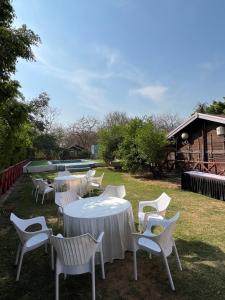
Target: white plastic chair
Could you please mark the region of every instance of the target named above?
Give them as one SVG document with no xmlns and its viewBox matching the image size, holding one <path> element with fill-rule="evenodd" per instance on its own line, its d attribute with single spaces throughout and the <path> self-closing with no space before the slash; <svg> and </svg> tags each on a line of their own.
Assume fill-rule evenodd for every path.
<svg viewBox="0 0 225 300">
<path fill-rule="evenodd" d="M 102 240 L 105 232 L 102 232 L 96 241 L 89 233 L 77 237 L 65 238 L 61 235 L 55 236 L 50 236 L 50 241 L 56 251 L 57 255 L 55 273 L 56 277 L 55 278 L 56 282 L 55 284 L 56 292 L 55 299 L 58 300 L 59 298 L 59 276 L 61 273 L 68 274 L 72 275 L 85 273 L 90 272 L 92 275 L 92 299 L 95 300 L 95 256 L 96 252 L 100 252 L 101 265 L 102 271 L 102 278 L 105 279 L 104 263 L 103 259 L 102 244 Z"/>
<path fill-rule="evenodd" d="M 39 181 L 41 181 L 44 179 L 42 178 L 35 178 L 31 177 L 33 185 L 32 194 L 33 196 L 34 194 L 36 200 L 37 192 L 38 194 L 39 185 Z"/>
<path fill-rule="evenodd" d="M 36 203 L 37 203 L 39 195 L 40 194 L 42 194 L 42 204 L 43 204 L 46 193 L 47 194 L 54 191 L 54 188 L 48 184 L 48 183 L 43 180 L 40 180 L 38 184 L 39 186 L 38 191 L 36 197 Z"/>
<path fill-rule="evenodd" d="M 45 218 L 42 216 L 29 219 L 21 219 L 17 217 L 14 213 L 11 213 L 10 218 L 11 222 L 13 223 L 16 230 L 18 234 L 20 241 L 17 251 L 15 265 L 17 265 L 19 259 L 19 263 L 17 271 L 16 281 L 18 281 L 19 280 L 22 263 L 24 254 L 37 248 L 45 244 L 45 245 L 49 242 L 49 238 L 52 233 L 52 229 L 48 228 L 46 224 Z M 30 232 L 26 231 L 27 228 L 34 224 L 40 224 L 41 226 L 41 230 Z M 53 250 L 51 254 L 52 256 L 52 269 L 54 261 L 53 263 L 54 258 L 53 257 Z"/>
<path fill-rule="evenodd" d="M 154 218 L 159 219 L 163 219 L 165 215 L 166 210 L 171 200 L 171 196 L 170 198 L 166 193 L 163 192 L 158 198 L 154 200 L 144 201 L 140 201 L 139 204 L 138 219 L 139 217 L 139 228 L 140 230 L 145 229 L 147 223 L 149 219 Z M 155 212 L 147 213 L 149 212 L 144 212 L 144 208 L 146 207 L 153 207 L 155 210 Z"/>
<path fill-rule="evenodd" d="M 126 192 L 125 187 L 124 185 L 116 186 L 109 185 L 107 186 L 106 187 L 104 191 L 99 197 L 104 198 L 111 197 L 124 198 L 126 196 Z"/>
<path fill-rule="evenodd" d="M 87 190 L 88 192 L 92 192 L 94 190 L 102 190 L 102 182 L 104 175 L 104 173 L 102 173 L 102 175 L 98 177 L 93 177 L 87 184 Z"/>
<path fill-rule="evenodd" d="M 174 248 L 174 250 L 180 271 L 182 268 L 178 253 L 175 242 L 173 238 L 172 234 L 175 228 L 177 220 L 179 219 L 180 214 L 178 211 L 175 216 L 170 219 L 166 219 L 162 220 L 158 219 L 151 219 L 148 223 L 146 231 L 142 234 L 137 233 L 133 233 L 134 247 L 134 277 L 137 281 L 137 262 L 136 253 L 139 248 L 153 254 L 157 255 L 162 256 L 165 264 L 172 291 L 176 289 L 175 288 L 169 267 L 167 258 L 172 252 Z M 164 227 L 164 231 L 158 235 L 152 234 L 151 227 L 156 225 Z"/>
<path fill-rule="evenodd" d="M 67 190 L 69 191 L 61 192 L 55 192 L 55 202 L 58 206 L 58 225 L 60 221 L 60 220 L 63 215 L 63 208 L 70 203 L 77 200 L 82 199 L 81 197 L 72 190 Z"/>
</svg>

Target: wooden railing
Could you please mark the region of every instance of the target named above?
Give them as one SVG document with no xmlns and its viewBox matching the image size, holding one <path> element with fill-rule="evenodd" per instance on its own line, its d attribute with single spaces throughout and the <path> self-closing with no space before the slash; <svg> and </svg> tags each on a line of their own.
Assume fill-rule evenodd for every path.
<svg viewBox="0 0 225 300">
<path fill-rule="evenodd" d="M 23 166 L 27 164 L 28 162 L 28 160 L 24 160 L 12 166 L 11 166 L 4 170 L 0 172 L 0 196 L 6 192 L 12 185 L 16 180 L 22 174 L 23 170 Z"/>
<path fill-rule="evenodd" d="M 198 161 L 180 160 L 167 160 L 164 164 L 164 168 L 165 166 L 167 170 L 171 171 L 171 170 L 179 168 L 180 169 L 183 171 L 194 170 L 209 173 L 217 174 L 221 175 L 225 175 L 225 162 L 217 161 L 206 162 L 204 161 Z"/>
</svg>

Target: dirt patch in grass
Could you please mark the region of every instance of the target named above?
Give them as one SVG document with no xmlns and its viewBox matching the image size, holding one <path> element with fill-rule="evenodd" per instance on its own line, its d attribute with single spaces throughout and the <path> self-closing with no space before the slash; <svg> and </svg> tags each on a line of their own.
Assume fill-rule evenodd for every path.
<svg viewBox="0 0 225 300">
<path fill-rule="evenodd" d="M 180 187 L 180 183 L 178 182 L 174 183 L 174 182 L 167 181 L 167 179 L 159 180 L 146 177 L 135 175 L 131 176 L 128 174 L 124 174 L 124 177 L 130 180 L 137 181 L 143 183 L 143 184 L 152 185 L 158 186 L 164 188 L 178 188 Z"/>
</svg>

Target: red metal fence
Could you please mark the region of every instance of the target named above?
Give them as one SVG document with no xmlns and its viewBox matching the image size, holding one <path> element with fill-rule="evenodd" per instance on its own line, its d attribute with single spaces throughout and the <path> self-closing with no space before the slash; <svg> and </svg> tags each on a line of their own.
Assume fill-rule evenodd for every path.
<svg viewBox="0 0 225 300">
<path fill-rule="evenodd" d="M 12 185 L 16 180 L 22 174 L 23 170 L 23 166 L 27 164 L 28 162 L 28 160 L 24 160 L 12 166 L 11 166 L 4 170 L 0 172 L 0 196 L 6 192 Z"/>
</svg>

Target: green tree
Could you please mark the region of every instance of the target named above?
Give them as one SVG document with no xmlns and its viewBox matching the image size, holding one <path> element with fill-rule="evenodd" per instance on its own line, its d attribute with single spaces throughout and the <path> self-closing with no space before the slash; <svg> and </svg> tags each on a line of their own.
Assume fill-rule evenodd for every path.
<svg viewBox="0 0 225 300">
<path fill-rule="evenodd" d="M 205 103 L 207 102 L 202 103 L 198 103 L 197 107 L 195 108 L 194 113 L 196 112 L 209 114 L 220 115 L 225 115 L 225 98 L 224 96 L 224 101 L 218 101 L 214 100 L 211 104 Z"/>
<path fill-rule="evenodd" d="M 100 131 L 98 137 L 98 142 L 100 146 L 99 149 L 99 157 L 103 159 L 106 163 L 110 163 L 114 160 L 119 157 L 118 151 L 120 143 L 123 141 L 124 135 L 124 125 L 114 125 L 111 127 L 105 128 L 101 130 Z"/>
<path fill-rule="evenodd" d="M 167 141 L 165 131 L 156 128 L 151 119 L 152 118 L 139 119 L 141 118 L 134 118 L 126 125 L 125 129 L 123 142 L 119 146 L 119 151 L 123 166 L 126 170 L 132 173 L 145 172 L 151 171 L 154 175 L 158 175 L 158 171 L 160 171 L 160 165 L 164 155 L 165 145 L 166 147 Z"/>
<path fill-rule="evenodd" d="M 45 133 L 38 135 L 34 140 L 33 145 L 38 153 L 39 153 L 39 156 L 43 158 L 43 155 L 46 159 L 50 159 L 57 158 L 60 150 L 60 148 L 58 144 L 57 139 L 54 135 Z"/>
<path fill-rule="evenodd" d="M 29 106 L 25 103 L 22 95 L 19 89 L 20 85 L 18 81 L 10 79 L 11 77 L 16 71 L 16 64 L 19 58 L 25 59 L 30 61 L 34 60 L 34 55 L 32 51 L 32 46 L 37 45 L 40 41 L 40 37 L 24 25 L 19 28 L 14 28 L 13 25 L 15 14 L 10 0 L 1 0 L 0 3 L 0 123 L 1 127 L 0 132 L 0 167 L 3 167 L 22 159 L 21 153 L 24 151 L 18 151 L 18 147 L 21 149 L 27 142 L 29 130 Z"/>
</svg>

